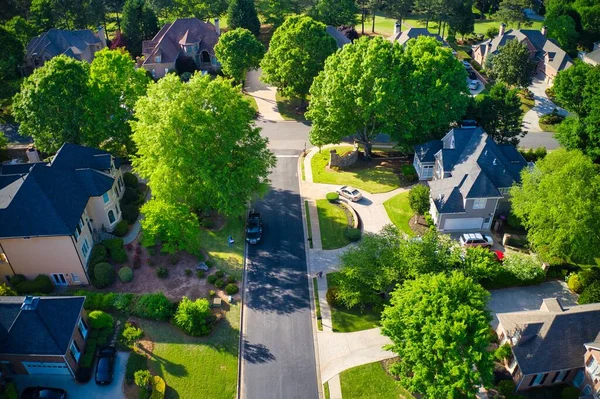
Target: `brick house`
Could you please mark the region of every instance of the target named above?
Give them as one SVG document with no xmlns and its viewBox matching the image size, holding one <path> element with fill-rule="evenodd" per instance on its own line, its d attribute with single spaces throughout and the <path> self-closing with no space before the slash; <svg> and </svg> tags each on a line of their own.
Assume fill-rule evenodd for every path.
<svg viewBox="0 0 600 399">
<path fill-rule="evenodd" d="M 58 374 L 75 376 L 79 366 L 79 361 L 85 348 L 89 327 L 83 307 L 85 297 L 10 297 L 0 297 L 0 369 L 3 374 Z"/>
</svg>

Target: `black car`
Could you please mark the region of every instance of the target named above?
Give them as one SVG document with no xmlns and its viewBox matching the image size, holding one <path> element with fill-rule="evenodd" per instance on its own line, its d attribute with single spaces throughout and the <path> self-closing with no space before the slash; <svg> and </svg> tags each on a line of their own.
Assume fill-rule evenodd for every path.
<svg viewBox="0 0 600 399">
<path fill-rule="evenodd" d="M 116 349 L 113 347 L 105 347 L 99 350 L 97 365 L 95 377 L 96 384 L 101 385 L 107 385 L 111 383 L 113 378 L 114 365 L 116 354 Z"/>
<path fill-rule="evenodd" d="M 246 229 L 246 241 L 251 244 L 257 244 L 261 240 L 262 232 L 262 220 L 260 212 L 250 212 L 248 218 Z"/>
<path fill-rule="evenodd" d="M 22 399 L 67 399 L 67 392 L 64 390 L 59 388 L 39 387 L 27 387 L 23 392 L 21 396 Z"/>
</svg>

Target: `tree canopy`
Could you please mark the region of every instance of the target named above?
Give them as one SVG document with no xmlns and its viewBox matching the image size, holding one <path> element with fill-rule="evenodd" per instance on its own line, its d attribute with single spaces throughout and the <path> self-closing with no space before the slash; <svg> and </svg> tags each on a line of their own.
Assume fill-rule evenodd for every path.
<svg viewBox="0 0 600 399">
<path fill-rule="evenodd" d="M 231 29 L 242 28 L 246 29 L 256 36 L 260 33 L 260 23 L 253 0 L 232 0 L 229 5 L 228 12 L 228 24 Z"/>
<path fill-rule="evenodd" d="M 522 173 L 522 185 L 511 188 L 512 212 L 521 219 L 523 226 L 528 230 L 528 239 L 536 250 L 568 261 L 594 263 L 594 252 L 589 249 L 600 247 L 600 178 L 598 166 L 578 150 L 568 150 L 560 148 L 551 152 L 543 159 L 537 162 L 535 168 L 531 170 L 525 169 Z"/>
<path fill-rule="evenodd" d="M 227 10 L 228 6 L 228 0 L 170 0 L 172 4 L 171 8 L 167 4 L 163 4 L 161 8 L 169 10 L 170 8 L 176 16 L 182 18 L 188 18 L 192 16 L 201 20 L 217 17 L 224 14 Z M 169 0 L 163 0 L 168 3 Z"/>
<path fill-rule="evenodd" d="M 561 15 L 554 18 L 550 18 L 545 21 L 548 31 L 548 37 L 556 39 L 561 48 L 571 54 L 575 53 L 577 48 L 577 42 L 579 35 L 577 31 L 575 22 L 571 16 L 567 15 Z"/>
<path fill-rule="evenodd" d="M 153 37 L 157 33 L 159 29 L 157 16 L 154 12 L 144 0 L 127 0 L 123 6 L 122 29 L 122 33 L 126 41 L 128 50 L 134 55 L 140 55 L 142 51 L 142 42 Z"/>
<path fill-rule="evenodd" d="M 144 204 L 140 210 L 145 217 L 139 220 L 144 232 L 143 237 L 143 244 L 146 246 L 154 246 L 159 240 L 162 244 L 162 251 L 169 253 L 173 253 L 179 251 L 186 251 L 193 254 L 199 254 L 199 227 L 198 216 L 185 205 L 154 198 Z"/>
<path fill-rule="evenodd" d="M 495 14 L 495 18 L 503 22 L 503 23 L 513 25 L 515 23 L 520 30 L 522 25 L 528 26 L 532 24 L 527 18 L 525 14 L 525 9 L 531 6 L 531 0 L 502 0 L 499 5 L 499 9 Z"/>
<path fill-rule="evenodd" d="M 408 280 L 392 294 L 391 305 L 386 307 L 382 315 L 382 333 L 390 338 L 393 342 L 388 348 L 398 355 L 401 360 L 392 366 L 391 371 L 400 377 L 400 384 L 412 392 L 423 393 L 426 397 L 437 398 L 474 397 L 482 383 L 486 386 L 492 382 L 493 372 L 493 362 L 492 353 L 488 351 L 490 340 L 489 324 L 492 318 L 486 308 L 489 293 L 471 279 L 457 271 L 449 275 L 443 274 L 423 275 L 414 280 Z"/>
<path fill-rule="evenodd" d="M 517 40 L 509 40 L 505 45 L 499 48 L 498 53 L 493 57 L 492 66 L 492 74 L 498 81 L 503 82 L 512 87 L 528 87 L 532 81 L 532 77 L 533 65 L 530 59 L 530 53 L 525 43 L 522 43 Z"/>
<path fill-rule="evenodd" d="M 316 20 L 324 23 L 324 24 L 336 27 L 343 25 L 355 25 L 357 18 L 357 14 L 359 11 L 357 4 L 354 0 L 319 0 L 310 10 L 308 14 Z"/>
<path fill-rule="evenodd" d="M 264 55 L 265 51 L 264 47 L 252 34 L 249 30 L 241 28 L 226 31 L 219 39 L 219 41 L 215 47 L 215 54 L 221 65 L 222 70 L 225 75 L 234 79 L 235 82 L 240 83 L 244 80 L 246 72 L 252 68 L 258 68 L 260 61 Z"/>
<path fill-rule="evenodd" d="M 21 65 L 24 55 L 24 48 L 18 38 L 15 34 L 0 26 L 0 46 L 3 50 L 2 56 L 0 59 L 0 81 L 13 78 L 17 76 L 17 67 Z"/>
<path fill-rule="evenodd" d="M 336 51 L 337 47 L 336 41 L 326 32 L 325 25 L 306 16 L 294 16 L 288 18 L 275 32 L 271 40 L 269 48 L 261 63 L 262 73 L 262 79 L 267 83 L 273 84 L 283 95 L 295 97 L 306 98 L 313 80 L 323 68 L 327 57 Z"/>
</svg>

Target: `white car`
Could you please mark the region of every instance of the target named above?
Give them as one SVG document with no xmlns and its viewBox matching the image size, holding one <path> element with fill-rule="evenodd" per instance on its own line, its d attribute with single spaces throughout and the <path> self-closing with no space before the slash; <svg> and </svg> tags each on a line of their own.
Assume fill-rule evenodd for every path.
<svg viewBox="0 0 600 399">
<path fill-rule="evenodd" d="M 467 247 L 478 247 L 476 246 L 485 247 L 490 247 L 493 245 L 493 241 L 492 237 L 484 234 L 478 233 L 466 233 L 461 235 L 459 240 L 462 246 Z"/>
<path fill-rule="evenodd" d="M 348 199 L 354 202 L 359 201 L 362 197 L 362 195 L 360 191 L 350 186 L 343 186 L 337 191 L 339 195 Z"/>
<path fill-rule="evenodd" d="M 479 86 L 479 81 L 477 80 L 472 80 L 469 84 L 468 86 L 469 90 L 477 90 L 477 89 Z"/>
</svg>

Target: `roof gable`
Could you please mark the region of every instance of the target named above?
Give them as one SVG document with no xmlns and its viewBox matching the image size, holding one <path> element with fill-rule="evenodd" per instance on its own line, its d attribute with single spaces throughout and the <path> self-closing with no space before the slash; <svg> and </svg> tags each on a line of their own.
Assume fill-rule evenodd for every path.
<svg viewBox="0 0 600 399">
<path fill-rule="evenodd" d="M 91 45 L 104 44 L 92 31 L 87 29 L 83 30 L 62 30 L 53 28 L 32 39 L 29 43 L 26 50 L 28 58 L 36 54 L 40 55 L 44 52 L 48 52 L 52 56 L 56 56 L 61 54 L 65 54 L 73 58 L 81 60 L 81 54 Z"/>
</svg>

